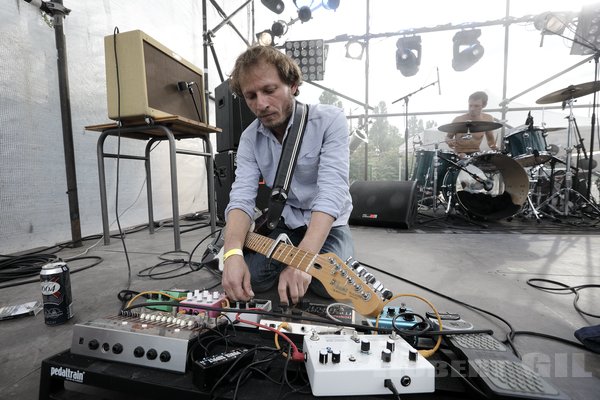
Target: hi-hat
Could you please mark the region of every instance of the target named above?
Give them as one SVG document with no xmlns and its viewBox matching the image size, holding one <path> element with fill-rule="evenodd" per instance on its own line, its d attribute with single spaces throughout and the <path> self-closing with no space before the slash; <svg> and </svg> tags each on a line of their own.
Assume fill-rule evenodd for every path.
<svg viewBox="0 0 600 400">
<path fill-rule="evenodd" d="M 478 132 L 491 131 L 502 127 L 502 124 L 500 123 L 489 121 L 465 121 L 463 122 L 456 122 L 443 125 L 438 127 L 438 130 L 448 133 L 455 133 Z"/>
<path fill-rule="evenodd" d="M 547 104 L 566 101 L 572 99 L 584 96 L 600 90 L 600 82 L 589 82 L 581 84 L 575 85 L 571 85 L 566 88 L 555 91 L 540 98 L 535 102 L 538 104 Z"/>
</svg>

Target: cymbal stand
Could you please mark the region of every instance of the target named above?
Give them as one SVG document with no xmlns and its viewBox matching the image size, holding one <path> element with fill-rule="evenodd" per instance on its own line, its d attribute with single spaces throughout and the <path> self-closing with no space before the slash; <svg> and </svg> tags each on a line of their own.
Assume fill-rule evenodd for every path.
<svg viewBox="0 0 600 400">
<path fill-rule="evenodd" d="M 600 210 L 581 194 L 572 188 L 573 176 L 571 168 L 573 146 L 572 148 L 572 137 L 575 120 L 573 114 L 573 106 L 574 98 L 564 101 L 569 106 L 569 110 L 567 134 L 567 146 L 565 150 L 566 154 L 566 158 L 565 163 L 566 167 L 565 174 L 565 186 L 545 200 L 538 208 L 539 211 L 544 205 L 549 204 L 555 197 L 563 195 L 563 212 L 557 211 L 563 216 L 570 216 L 569 207 L 569 197 L 571 193 L 576 197 L 583 200 L 599 214 Z M 575 206 L 576 202 L 573 202 L 573 206 Z"/>
<path fill-rule="evenodd" d="M 432 194 L 433 198 L 432 201 L 433 212 L 435 215 L 437 208 L 437 195 L 438 195 L 437 191 L 438 169 L 439 164 L 438 155 L 439 149 L 439 145 L 436 141 L 434 148 L 433 167 L 433 183 Z"/>
</svg>

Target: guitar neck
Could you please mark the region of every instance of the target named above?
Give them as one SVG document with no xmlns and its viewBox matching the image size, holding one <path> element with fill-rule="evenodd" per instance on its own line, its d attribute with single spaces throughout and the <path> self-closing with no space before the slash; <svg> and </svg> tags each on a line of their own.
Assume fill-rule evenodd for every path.
<svg viewBox="0 0 600 400">
<path fill-rule="evenodd" d="M 317 255 L 317 254 L 302 250 L 292 245 L 281 242 L 277 242 L 273 239 L 252 232 L 248 232 L 245 243 L 245 247 L 256 252 L 268 256 L 271 252 L 271 258 L 275 260 L 298 269 L 299 269 L 312 275 L 310 269 Z M 275 249 L 272 248 L 276 245 Z"/>
</svg>

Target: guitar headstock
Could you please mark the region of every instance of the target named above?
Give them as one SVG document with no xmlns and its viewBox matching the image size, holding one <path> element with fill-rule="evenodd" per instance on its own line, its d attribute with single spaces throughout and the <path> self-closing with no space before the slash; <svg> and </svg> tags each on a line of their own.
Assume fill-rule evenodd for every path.
<svg viewBox="0 0 600 400">
<path fill-rule="evenodd" d="M 321 282 L 328 293 L 337 301 L 350 301 L 357 312 L 362 315 L 375 317 L 380 314 L 384 306 L 384 302 L 381 296 L 349 266 L 344 263 L 335 253 L 326 253 L 324 254 L 319 254 L 310 270 L 310 274 L 317 278 Z"/>
</svg>

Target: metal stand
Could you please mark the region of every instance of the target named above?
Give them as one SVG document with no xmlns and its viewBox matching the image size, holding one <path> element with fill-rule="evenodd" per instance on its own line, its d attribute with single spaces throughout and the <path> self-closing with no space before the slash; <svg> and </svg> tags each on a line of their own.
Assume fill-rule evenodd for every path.
<svg viewBox="0 0 600 400">
<path fill-rule="evenodd" d="M 569 216 L 570 214 L 569 206 L 570 194 L 574 194 L 576 198 L 583 200 L 599 214 L 600 210 L 594 205 L 584 196 L 572 188 L 573 175 L 571 170 L 572 152 L 573 149 L 572 144 L 572 139 L 573 129 L 575 125 L 575 122 L 573 114 L 573 106 L 574 98 L 571 98 L 565 101 L 569 108 L 567 136 L 567 146 L 565 150 L 566 156 L 565 185 L 558 191 L 543 202 L 537 210 L 548 204 L 555 198 L 562 195 L 564 203 L 562 211 L 556 210 L 561 216 Z M 573 202 L 573 207 L 574 209 L 577 203 Z"/>
<path fill-rule="evenodd" d="M 116 127 L 112 124 L 85 127 L 89 130 L 102 131 L 97 143 L 98 166 L 104 245 L 110 245 L 110 226 L 108 216 L 108 208 L 104 158 L 115 158 L 145 161 L 146 182 L 148 205 L 148 214 L 149 232 L 154 234 L 154 222 L 150 160 L 150 152 L 155 142 L 166 140 L 169 144 L 169 162 L 171 182 L 171 196 L 173 220 L 174 250 L 181 251 L 181 245 L 179 219 L 179 205 L 176 154 L 183 154 L 204 157 L 206 162 L 208 209 L 210 216 L 211 233 L 216 231 L 216 207 L 214 185 L 214 175 L 212 169 L 214 162 L 209 134 L 217 129 L 206 125 L 201 126 L 180 121 L 176 118 L 166 117 L 169 121 L 157 122 L 151 124 L 126 127 Z M 128 154 L 118 154 L 108 153 L 104 151 L 105 140 L 110 136 L 120 136 L 124 138 L 147 141 L 144 156 Z M 201 139 L 206 146 L 207 152 L 200 152 L 176 148 L 176 140 L 182 139 Z"/>
</svg>

